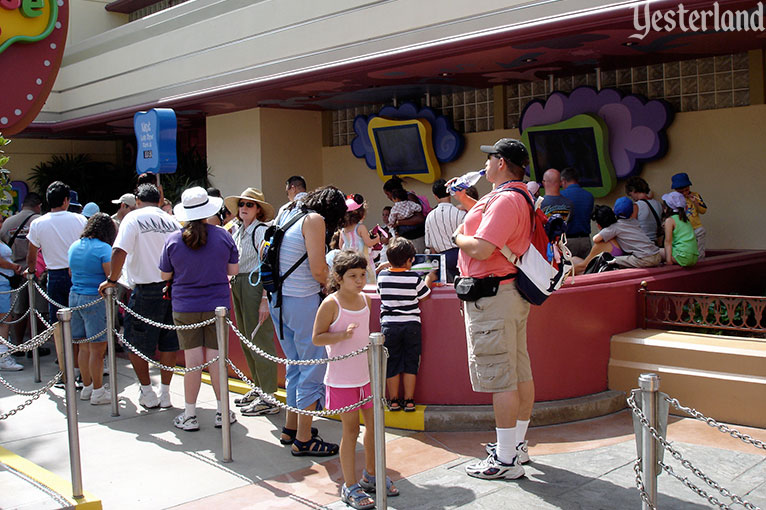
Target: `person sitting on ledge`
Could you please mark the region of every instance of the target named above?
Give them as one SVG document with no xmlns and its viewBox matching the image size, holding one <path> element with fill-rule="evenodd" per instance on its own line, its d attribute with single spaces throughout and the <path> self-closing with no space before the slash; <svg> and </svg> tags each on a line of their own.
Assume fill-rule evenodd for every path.
<svg viewBox="0 0 766 510">
<path fill-rule="evenodd" d="M 633 216 L 633 201 L 627 197 L 621 197 L 615 203 L 613 216 L 609 216 L 604 210 L 604 206 L 600 206 L 599 218 L 594 211 L 593 218 L 601 228 L 600 232 L 593 237 L 593 246 L 588 256 L 583 260 L 573 256 L 573 261 L 575 265 L 575 274 L 582 273 L 592 258 L 603 252 L 612 252 L 616 248 L 609 242 L 614 240 L 623 253 L 615 256 L 613 263 L 618 267 L 623 268 L 652 267 L 659 266 L 662 260 L 659 248 L 652 242 L 642 230 L 638 222 Z M 601 221 L 608 223 L 616 216 L 616 221 L 605 226 Z"/>
</svg>

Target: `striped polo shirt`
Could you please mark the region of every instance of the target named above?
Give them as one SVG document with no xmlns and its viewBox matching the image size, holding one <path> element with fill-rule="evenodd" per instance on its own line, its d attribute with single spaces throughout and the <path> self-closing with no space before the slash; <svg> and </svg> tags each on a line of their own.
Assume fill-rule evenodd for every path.
<svg viewBox="0 0 766 510">
<path fill-rule="evenodd" d="M 381 312 L 380 320 L 381 324 L 388 324 L 413 322 L 420 323 L 420 317 L 419 300 L 429 295 L 430 290 L 422 278 L 416 272 L 407 270 L 383 270 L 377 277 L 378 290 L 381 300 L 380 308 Z"/>
</svg>

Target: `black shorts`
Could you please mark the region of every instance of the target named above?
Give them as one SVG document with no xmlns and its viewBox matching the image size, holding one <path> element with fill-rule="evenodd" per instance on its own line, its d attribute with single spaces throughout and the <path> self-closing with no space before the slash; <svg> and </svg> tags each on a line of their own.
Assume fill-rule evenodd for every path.
<svg viewBox="0 0 766 510">
<path fill-rule="evenodd" d="M 152 357 L 157 349 L 162 352 L 171 352 L 179 350 L 178 338 L 175 330 L 169 330 L 151 325 L 127 313 L 125 321 L 125 339 L 146 356 Z M 156 283 L 137 285 L 131 294 L 128 305 L 131 309 L 141 316 L 156 322 L 174 325 L 171 306 L 171 302 L 162 298 L 162 290 L 165 285 L 164 281 Z"/>
<path fill-rule="evenodd" d="M 419 366 L 421 351 L 421 324 L 418 322 L 407 322 L 409 323 L 391 324 L 385 324 L 381 326 L 381 331 L 385 337 L 385 346 L 388 350 L 389 356 L 387 362 L 386 378 L 389 378 L 403 373 L 412 374 L 417 374 Z"/>
</svg>

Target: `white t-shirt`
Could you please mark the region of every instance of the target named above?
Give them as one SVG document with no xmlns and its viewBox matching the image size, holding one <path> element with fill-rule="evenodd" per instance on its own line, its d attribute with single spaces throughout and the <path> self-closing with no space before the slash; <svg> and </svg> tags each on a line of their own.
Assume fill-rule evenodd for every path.
<svg viewBox="0 0 766 510">
<path fill-rule="evenodd" d="M 47 268 L 53 270 L 69 268 L 68 257 L 68 250 L 72 243 L 79 239 L 87 220 L 83 215 L 65 211 L 59 211 L 48 213 L 32 221 L 27 236 L 28 241 L 43 252 Z"/>
<path fill-rule="evenodd" d="M 174 232 L 182 228 L 179 222 L 156 206 L 147 206 L 129 212 L 121 221 L 117 236 L 113 246 L 121 249 L 127 253 L 125 268 L 132 283 L 139 284 L 155 283 L 162 281 L 159 263 L 166 239 Z"/>
</svg>

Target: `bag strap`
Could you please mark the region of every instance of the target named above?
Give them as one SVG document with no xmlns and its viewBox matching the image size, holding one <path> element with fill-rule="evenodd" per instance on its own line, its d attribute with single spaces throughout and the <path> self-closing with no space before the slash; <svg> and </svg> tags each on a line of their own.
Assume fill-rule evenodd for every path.
<svg viewBox="0 0 766 510">
<path fill-rule="evenodd" d="M 251 242 L 257 254 L 258 250 L 258 247 L 256 247 L 254 238 L 256 232 L 259 227 L 263 226 L 268 228 L 268 225 L 259 222 L 253 229 L 251 233 Z"/>
<path fill-rule="evenodd" d="M 658 231 L 660 230 L 662 222 L 656 211 L 654 209 L 648 199 L 641 199 L 640 201 L 645 203 L 653 216 L 656 222 Z"/>
<path fill-rule="evenodd" d="M 523 196 L 530 208 L 530 220 L 531 226 L 530 243 L 536 227 L 535 216 L 535 204 L 527 193 L 516 187 L 508 187 L 497 190 L 498 193 L 501 192 L 511 191 L 516 192 Z M 519 258 L 509 249 L 507 245 L 503 245 L 500 250 L 503 255 L 515 266 Z M 485 204 L 485 211 L 491 199 Z"/>
<path fill-rule="evenodd" d="M 21 231 L 26 224 L 31 218 L 31 217 L 35 215 L 35 213 L 33 213 L 28 216 L 24 220 L 16 230 L 14 234 L 10 239 L 7 245 L 8 245 L 9 248 L 12 248 L 14 242 Z"/>
</svg>

